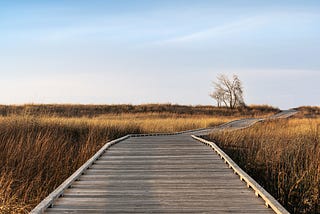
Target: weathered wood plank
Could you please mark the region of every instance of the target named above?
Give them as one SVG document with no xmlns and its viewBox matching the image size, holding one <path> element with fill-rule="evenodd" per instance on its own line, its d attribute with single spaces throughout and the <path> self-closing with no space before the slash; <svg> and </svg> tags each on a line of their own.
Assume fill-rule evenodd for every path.
<svg viewBox="0 0 320 214">
<path fill-rule="evenodd" d="M 142 174 L 147 174 L 160 173 L 164 175 L 169 174 L 176 173 L 174 174 L 185 173 L 191 173 L 195 174 L 202 173 L 206 173 L 210 172 L 215 173 L 229 171 L 231 170 L 228 168 L 216 168 L 208 169 L 204 168 L 196 169 L 185 169 L 181 168 L 183 169 L 148 169 L 150 170 L 142 169 L 133 169 L 129 170 L 117 169 L 91 169 L 87 170 L 84 174 L 88 175 L 93 174 L 108 174 L 112 173 L 113 175 L 124 174 Z"/>
</svg>

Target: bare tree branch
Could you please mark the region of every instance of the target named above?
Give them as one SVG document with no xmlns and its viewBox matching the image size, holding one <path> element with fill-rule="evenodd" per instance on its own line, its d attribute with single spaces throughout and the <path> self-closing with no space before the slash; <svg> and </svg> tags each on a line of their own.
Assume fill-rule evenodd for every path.
<svg viewBox="0 0 320 214">
<path fill-rule="evenodd" d="M 215 91 L 210 94 L 211 97 L 217 101 L 217 105 L 218 107 L 222 106 L 222 102 L 226 107 L 233 108 L 246 105 L 245 104 L 243 98 L 243 90 L 242 83 L 237 75 L 233 75 L 233 77 L 231 81 L 227 76 L 222 74 L 217 77 L 218 82 L 213 82 L 214 87 Z"/>
</svg>

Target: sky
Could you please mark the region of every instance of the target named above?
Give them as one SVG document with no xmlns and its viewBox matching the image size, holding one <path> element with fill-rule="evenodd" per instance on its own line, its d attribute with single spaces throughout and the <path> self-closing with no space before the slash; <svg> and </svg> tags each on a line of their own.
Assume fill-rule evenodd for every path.
<svg viewBox="0 0 320 214">
<path fill-rule="evenodd" d="M 284 109 L 305 105 L 320 105 L 320 1 L 275 0 L 261 1 L 235 0 L 222 1 L 208 0 L 104 0 L 57 0 L 53 1 L 33 0 L 0 0 L 0 104 L 49 103 L 108 104 L 173 103 L 191 105 L 214 105 L 215 102 L 209 95 L 213 89 L 212 83 L 219 74 L 237 74 L 243 83 L 246 104 L 268 104 Z"/>
</svg>

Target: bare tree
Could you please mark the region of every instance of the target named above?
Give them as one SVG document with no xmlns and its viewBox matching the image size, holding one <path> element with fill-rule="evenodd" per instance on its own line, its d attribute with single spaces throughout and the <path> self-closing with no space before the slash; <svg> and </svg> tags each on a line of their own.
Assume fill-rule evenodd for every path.
<svg viewBox="0 0 320 214">
<path fill-rule="evenodd" d="M 237 75 L 233 75 L 233 77 L 231 81 L 226 75 L 219 75 L 217 78 L 218 82 L 213 82 L 214 86 L 214 90 L 210 95 L 211 97 L 217 101 L 217 107 L 221 107 L 223 103 L 225 107 L 226 106 L 230 108 L 233 108 L 246 105 L 245 104 L 243 98 L 243 90 L 242 83 Z"/>
<path fill-rule="evenodd" d="M 223 98 L 223 96 L 224 92 L 217 90 L 210 94 L 211 97 L 217 101 L 217 106 L 220 107 L 222 106 Z"/>
</svg>

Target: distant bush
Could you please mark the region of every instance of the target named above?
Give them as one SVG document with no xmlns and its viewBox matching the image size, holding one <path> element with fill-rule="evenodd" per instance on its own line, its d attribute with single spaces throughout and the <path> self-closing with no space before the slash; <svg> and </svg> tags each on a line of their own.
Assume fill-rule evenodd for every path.
<svg viewBox="0 0 320 214">
<path fill-rule="evenodd" d="M 294 109 L 299 111 L 299 112 L 296 116 L 296 117 L 305 118 L 303 117 L 312 118 L 320 118 L 320 107 L 318 106 L 302 106 Z"/>
</svg>

